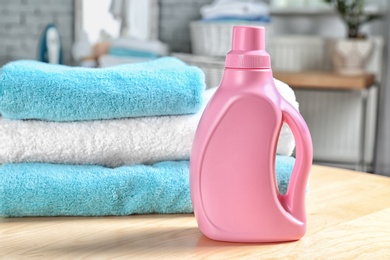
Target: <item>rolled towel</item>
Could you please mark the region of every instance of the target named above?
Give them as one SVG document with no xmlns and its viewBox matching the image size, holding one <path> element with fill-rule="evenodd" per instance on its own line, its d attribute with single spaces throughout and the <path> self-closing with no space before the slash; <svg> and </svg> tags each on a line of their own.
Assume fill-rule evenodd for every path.
<svg viewBox="0 0 390 260">
<path fill-rule="evenodd" d="M 126 166 L 113 169 L 100 166 L 84 165 L 70 165 L 33 163 L 7 164 L 0 166 L 0 216 L 7 217 L 36 216 L 96 216 L 142 214 L 155 213 L 188 213 L 192 212 L 189 181 L 189 161 L 170 162 L 162 162 L 149 166 L 144 165 Z M 276 156 L 276 169 L 278 188 L 283 195 L 286 191 L 295 160 L 291 157 Z"/>
<path fill-rule="evenodd" d="M 14 119 L 40 119 L 52 121 L 66 121 L 89 120 L 147 116 L 189 114 L 197 112 L 201 108 L 202 92 L 205 87 L 204 74 L 199 68 L 187 65 L 178 59 L 171 57 L 166 57 L 143 63 L 126 64 L 100 69 L 62 66 L 24 60 L 8 63 L 1 69 L 0 78 L 0 112 L 4 117 Z"/>
<path fill-rule="evenodd" d="M 36 120 L 11 120 L 0 117 L 0 163 L 31 162 L 40 162 L 78 164 L 94 164 L 112 167 L 144 163 L 154 163 L 160 161 L 189 159 L 192 143 L 196 128 L 204 108 L 217 88 L 205 90 L 203 98 L 203 108 L 195 115 L 148 117 L 125 119 L 76 122 L 51 122 Z M 290 156 L 295 146 L 294 138 L 288 126 L 284 125 L 281 131 L 277 149 L 278 154 Z M 296 108 L 298 107 L 293 90 L 282 82 L 275 80 L 277 88 L 283 97 Z"/>
</svg>

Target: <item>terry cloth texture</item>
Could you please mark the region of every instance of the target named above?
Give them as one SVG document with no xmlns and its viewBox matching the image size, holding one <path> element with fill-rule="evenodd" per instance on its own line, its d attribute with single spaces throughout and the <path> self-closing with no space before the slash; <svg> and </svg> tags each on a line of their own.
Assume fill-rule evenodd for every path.
<svg viewBox="0 0 390 260">
<path fill-rule="evenodd" d="M 101 166 L 85 165 L 70 165 L 34 163 L 7 164 L 0 166 L 0 216 L 7 217 L 38 216 L 97 216 L 163 213 L 169 214 L 178 213 L 192 213 L 192 207 L 190 195 L 189 174 L 189 161 L 167 161 L 148 166 L 144 165 L 125 166 L 112 169 Z M 276 156 L 276 176 L 279 190 L 283 195 L 286 191 L 295 159 L 287 156 Z"/>
<path fill-rule="evenodd" d="M 191 115 L 130 118 L 114 120 L 80 121 L 76 122 L 50 122 L 38 120 L 11 120 L 4 118 L 0 118 L 0 163 L 35 162 L 40 162 L 74 164 L 89 164 L 104 165 L 110 167 L 116 167 L 124 165 L 143 164 L 149 164 L 165 160 L 189 160 L 191 148 L 196 128 L 204 108 L 216 89 L 207 89 L 203 95 L 203 107 L 198 113 Z M 290 129 L 284 124 L 281 131 L 277 149 L 277 154 L 290 156 L 294 150 L 295 142 Z M 275 80 L 276 87 L 284 98 L 296 108 L 298 107 L 293 90 L 282 82 Z"/>
<path fill-rule="evenodd" d="M 147 116 L 176 115 L 196 113 L 200 109 L 202 100 L 202 94 L 205 87 L 204 73 L 197 67 L 187 65 L 178 59 L 171 57 L 164 57 L 149 62 L 128 64 L 99 69 L 93 68 L 71 67 L 24 60 L 11 62 L 2 67 L 0 74 L 0 112 L 4 117 L 12 119 L 39 119 L 51 121 L 72 121 L 106 119 Z"/>
</svg>

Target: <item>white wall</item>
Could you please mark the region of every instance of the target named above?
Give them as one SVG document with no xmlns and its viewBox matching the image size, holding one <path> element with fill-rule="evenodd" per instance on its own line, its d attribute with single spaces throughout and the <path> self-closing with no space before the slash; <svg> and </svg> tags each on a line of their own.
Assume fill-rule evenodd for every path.
<svg viewBox="0 0 390 260">
<path fill-rule="evenodd" d="M 114 38 L 119 36 L 120 28 L 120 21 L 114 19 L 109 10 L 111 0 L 82 0 L 82 29 L 88 33 L 89 39 L 92 44 L 98 42 L 101 30 L 105 31 Z"/>
</svg>

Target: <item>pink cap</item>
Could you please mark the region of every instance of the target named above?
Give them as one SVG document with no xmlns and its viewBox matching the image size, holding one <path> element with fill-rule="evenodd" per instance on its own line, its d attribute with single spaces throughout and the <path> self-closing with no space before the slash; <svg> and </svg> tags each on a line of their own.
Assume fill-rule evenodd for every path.
<svg viewBox="0 0 390 260">
<path fill-rule="evenodd" d="M 242 26 L 234 26 L 233 30 L 232 49 L 227 55 L 226 58 L 225 67 L 232 68 L 252 68 L 267 69 L 271 68 L 270 56 L 265 50 L 265 31 L 264 27 Z"/>
</svg>

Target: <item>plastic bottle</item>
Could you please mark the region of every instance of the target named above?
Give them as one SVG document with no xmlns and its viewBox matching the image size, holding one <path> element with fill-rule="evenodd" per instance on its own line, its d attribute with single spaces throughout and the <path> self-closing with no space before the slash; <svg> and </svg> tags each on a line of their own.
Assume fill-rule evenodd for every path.
<svg viewBox="0 0 390 260">
<path fill-rule="evenodd" d="M 271 242 L 297 240 L 303 236 L 306 230 L 305 196 L 307 182 L 312 161 L 312 141 L 307 125 L 299 112 L 280 96 L 274 84 L 269 55 L 265 50 L 264 27 L 235 26 L 233 30 L 233 39 L 232 50 L 227 54 L 224 73 L 220 86 L 208 104 L 198 125 L 192 149 L 190 163 L 190 177 L 191 197 L 198 225 L 203 234 L 214 240 L 237 242 Z M 276 150 L 279 133 L 284 122 L 289 125 L 296 141 L 296 158 L 287 193 L 282 196 L 278 191 L 275 173 L 275 164 Z"/>
</svg>

